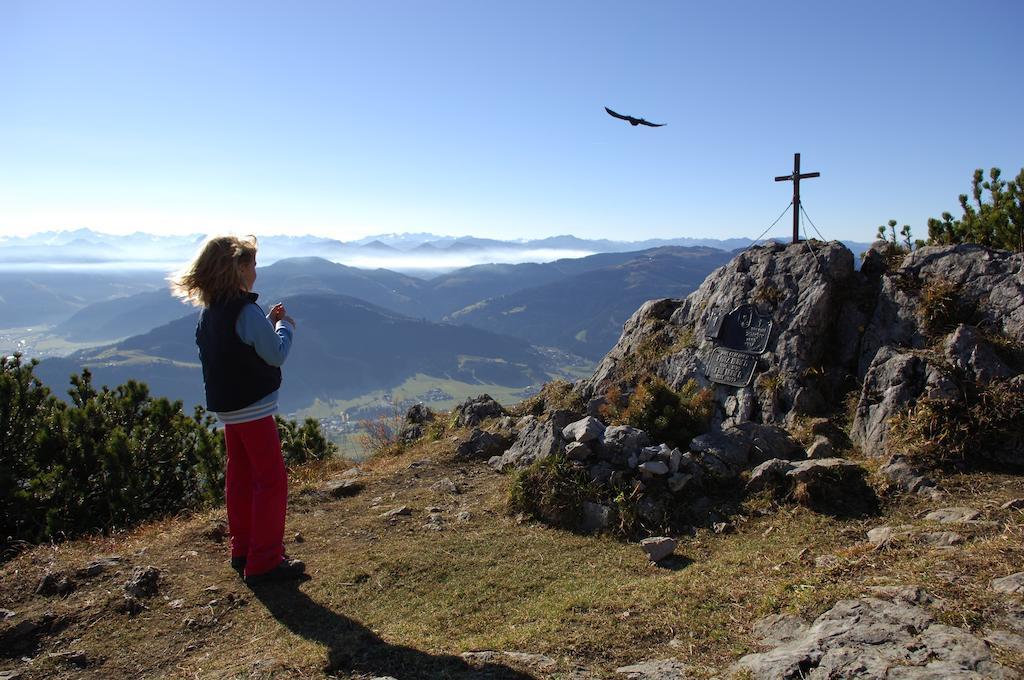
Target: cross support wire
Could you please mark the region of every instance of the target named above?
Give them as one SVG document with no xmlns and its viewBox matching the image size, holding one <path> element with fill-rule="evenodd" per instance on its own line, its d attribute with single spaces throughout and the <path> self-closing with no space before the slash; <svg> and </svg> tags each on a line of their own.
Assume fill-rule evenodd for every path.
<svg viewBox="0 0 1024 680">
<path fill-rule="evenodd" d="M 792 175 L 779 176 L 775 177 L 775 182 L 786 181 L 793 181 L 793 187 L 793 243 L 798 243 L 800 240 L 799 225 L 800 201 L 800 180 L 805 179 L 819 177 L 820 173 L 816 172 L 800 174 L 800 153 L 794 153 L 794 169 Z"/>
</svg>

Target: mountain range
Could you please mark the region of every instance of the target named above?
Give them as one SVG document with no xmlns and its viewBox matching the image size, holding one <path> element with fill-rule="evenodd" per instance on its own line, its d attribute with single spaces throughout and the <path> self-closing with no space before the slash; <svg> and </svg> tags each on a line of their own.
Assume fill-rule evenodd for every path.
<svg viewBox="0 0 1024 680">
<path fill-rule="evenodd" d="M 549 380 L 547 360 L 525 341 L 466 326 L 436 323 L 404 316 L 346 295 L 313 293 L 284 298 L 283 302 L 298 322 L 294 345 L 286 365 L 287 377 L 280 394 L 282 409 L 293 410 L 308 406 L 313 400 L 348 399 L 378 389 L 394 387 L 417 373 L 469 383 L 525 387 Z M 148 383 L 152 393 L 194 404 L 203 403 L 202 380 L 195 343 L 196 311 L 179 319 L 117 343 L 43 361 L 36 369 L 37 376 L 60 393 L 70 374 L 89 368 L 97 385 L 117 385 L 131 378 Z"/>
</svg>

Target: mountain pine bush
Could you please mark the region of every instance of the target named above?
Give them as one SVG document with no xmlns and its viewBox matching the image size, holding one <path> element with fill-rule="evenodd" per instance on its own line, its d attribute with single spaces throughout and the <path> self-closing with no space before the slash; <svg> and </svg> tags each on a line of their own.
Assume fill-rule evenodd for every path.
<svg viewBox="0 0 1024 680">
<path fill-rule="evenodd" d="M 0 540 L 37 542 L 126 527 L 146 519 L 168 515 L 220 501 L 223 497 L 225 449 L 215 419 L 198 406 L 191 416 L 184 413 L 181 402 L 151 396 L 146 385 L 132 380 L 114 388 L 95 388 L 88 370 L 71 377 L 70 404 L 57 399 L 32 373 L 37 361 L 24 362 L 17 356 L 0 359 Z M 279 418 L 283 450 L 290 465 L 331 456 L 336 448 L 324 437 L 317 422 L 311 419 L 300 425 Z"/>
</svg>

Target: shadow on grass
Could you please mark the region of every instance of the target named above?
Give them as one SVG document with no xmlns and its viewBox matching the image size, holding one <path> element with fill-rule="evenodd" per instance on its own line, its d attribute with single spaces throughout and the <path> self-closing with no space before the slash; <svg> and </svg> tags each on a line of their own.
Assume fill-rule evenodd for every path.
<svg viewBox="0 0 1024 680">
<path fill-rule="evenodd" d="M 316 602 L 299 589 L 297 582 L 264 585 L 253 589 L 254 596 L 263 603 L 274 618 L 294 633 L 308 640 L 324 645 L 327 649 L 327 659 L 323 669 L 326 674 L 344 677 L 354 673 L 376 676 L 391 676 L 402 679 L 499 680 L 532 680 L 535 676 L 498 664 L 471 665 L 460 657 L 449 655 L 433 655 L 413 648 L 387 643 L 363 625 Z"/>
<path fill-rule="evenodd" d="M 657 568 L 670 571 L 680 571 L 690 566 L 694 561 L 687 557 L 679 555 L 672 555 L 654 564 Z"/>
</svg>

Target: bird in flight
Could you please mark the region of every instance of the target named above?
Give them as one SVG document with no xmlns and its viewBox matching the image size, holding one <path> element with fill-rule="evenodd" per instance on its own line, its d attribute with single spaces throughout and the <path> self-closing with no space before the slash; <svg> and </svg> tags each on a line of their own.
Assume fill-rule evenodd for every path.
<svg viewBox="0 0 1024 680">
<path fill-rule="evenodd" d="M 666 125 L 664 124 L 657 124 L 649 122 L 641 118 L 637 118 L 620 114 L 606 107 L 605 108 L 606 112 L 610 115 L 616 118 L 627 121 L 633 126 L 642 125 L 653 127 L 658 127 Z"/>
</svg>

